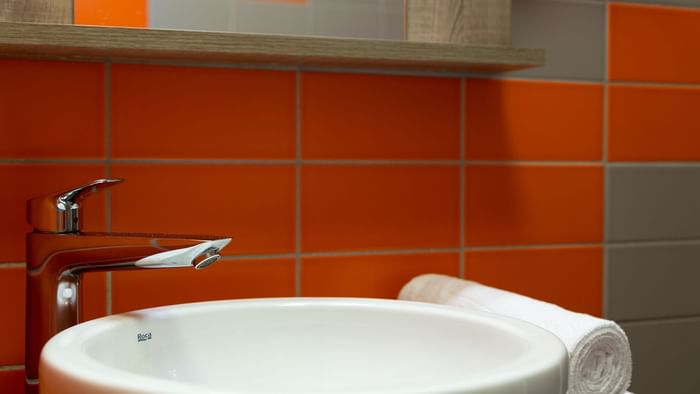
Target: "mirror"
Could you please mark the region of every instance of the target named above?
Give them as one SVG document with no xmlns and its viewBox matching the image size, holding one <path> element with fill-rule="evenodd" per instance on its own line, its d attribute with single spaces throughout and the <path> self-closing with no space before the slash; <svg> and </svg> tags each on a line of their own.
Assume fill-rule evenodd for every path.
<svg viewBox="0 0 700 394">
<path fill-rule="evenodd" d="M 54 23 L 100 26 L 111 26 L 198 31 L 254 33 L 302 36 L 321 36 L 414 41 L 499 46 L 510 46 L 510 23 L 511 0 L 243 0 L 0 0 L 0 21 Z"/>
<path fill-rule="evenodd" d="M 74 24 L 116 26 L 126 26 L 165 29 L 300 35 L 349 37 L 399 40 L 404 38 L 404 0 L 181 0 L 74 0 Z"/>
</svg>

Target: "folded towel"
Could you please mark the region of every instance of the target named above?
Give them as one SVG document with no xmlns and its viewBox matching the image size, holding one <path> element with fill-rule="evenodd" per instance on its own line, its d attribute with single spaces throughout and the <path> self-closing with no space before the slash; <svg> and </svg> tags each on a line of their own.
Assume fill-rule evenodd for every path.
<svg viewBox="0 0 700 394">
<path fill-rule="evenodd" d="M 632 367 L 630 346 L 627 337 L 616 323 L 584 314 L 572 312 L 551 304 L 513 293 L 485 286 L 478 283 L 435 274 L 417 276 L 402 288 L 398 299 L 443 304 L 461 307 L 467 307 L 517 318 L 539 326 L 558 336 L 567 348 L 569 355 L 569 374 L 567 394 L 595 393 L 600 394 L 620 394 L 625 393 L 630 384 Z"/>
</svg>

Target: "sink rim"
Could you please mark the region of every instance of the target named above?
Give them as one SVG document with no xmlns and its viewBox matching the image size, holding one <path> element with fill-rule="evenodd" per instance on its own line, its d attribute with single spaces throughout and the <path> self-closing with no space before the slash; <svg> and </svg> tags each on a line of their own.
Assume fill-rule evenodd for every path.
<svg viewBox="0 0 700 394">
<path fill-rule="evenodd" d="M 451 382 L 432 387 L 429 391 L 423 390 L 411 391 L 416 394 L 440 392 L 453 393 L 488 387 L 498 381 L 526 379 L 533 374 L 558 367 L 562 387 L 566 388 L 568 354 L 562 342 L 554 335 L 539 327 L 517 319 L 473 309 L 418 302 L 386 299 L 358 298 L 298 297 L 288 298 L 236 299 L 178 304 L 138 310 L 104 317 L 79 324 L 56 335 L 45 345 L 40 357 L 40 385 L 43 379 L 41 372 L 54 374 L 58 371 L 74 379 L 123 392 L 137 392 L 145 387 L 158 387 L 158 392 L 175 394 L 196 392 L 205 393 L 236 393 L 241 391 L 224 391 L 183 381 L 177 381 L 128 371 L 107 365 L 91 356 L 85 351 L 65 351 L 77 344 L 84 350 L 86 341 L 123 324 L 125 320 L 137 318 L 157 319 L 203 313 L 230 308 L 244 308 L 335 307 L 369 308 L 389 311 L 425 313 L 427 318 L 442 316 L 498 327 L 523 339 L 530 337 L 527 341 L 530 346 L 525 356 L 512 363 L 509 370 L 500 370 L 498 374 L 486 374 L 481 379 Z M 407 394 L 405 390 L 391 390 L 383 389 L 379 391 L 365 391 L 364 393 Z"/>
</svg>

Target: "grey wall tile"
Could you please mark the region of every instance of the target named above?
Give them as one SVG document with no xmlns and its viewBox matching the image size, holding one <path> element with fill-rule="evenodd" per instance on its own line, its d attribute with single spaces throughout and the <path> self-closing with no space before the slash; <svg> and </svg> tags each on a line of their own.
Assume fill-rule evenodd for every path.
<svg viewBox="0 0 700 394">
<path fill-rule="evenodd" d="M 681 239 L 700 238 L 700 167 L 614 167 L 610 169 L 608 208 L 608 240 L 613 241 Z"/>
<path fill-rule="evenodd" d="M 617 320 L 637 320 L 666 317 L 700 315 L 700 243 L 691 245 L 677 245 L 611 246 L 607 248 L 606 313 L 607 318 Z"/>
<path fill-rule="evenodd" d="M 629 338 L 632 350 L 633 372 L 631 391 L 637 394 L 695 394 L 700 393 L 700 362 L 697 357 L 700 352 L 700 318 L 664 321 L 640 322 L 621 324 Z"/>
<path fill-rule="evenodd" d="M 544 0 L 512 0 L 512 41 L 514 46 L 546 48 L 546 66 L 535 69 L 508 74 L 516 76 L 539 77 L 563 79 L 604 80 L 605 70 L 605 41 L 606 7 L 604 3 Z"/>
</svg>

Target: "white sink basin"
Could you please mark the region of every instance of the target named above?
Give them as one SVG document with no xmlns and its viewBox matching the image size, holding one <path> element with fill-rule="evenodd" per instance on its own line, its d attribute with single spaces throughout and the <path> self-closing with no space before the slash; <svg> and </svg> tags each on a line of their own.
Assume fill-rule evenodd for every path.
<svg viewBox="0 0 700 394">
<path fill-rule="evenodd" d="M 143 310 L 90 321 L 63 331 L 49 341 L 42 352 L 40 367 L 40 389 L 43 394 L 64 393 L 346 393 L 475 393 L 562 394 L 566 391 L 567 353 L 562 343 L 549 332 L 520 321 L 470 310 L 410 302 L 367 299 L 343 299 L 288 298 L 211 302 L 181 305 Z"/>
</svg>

